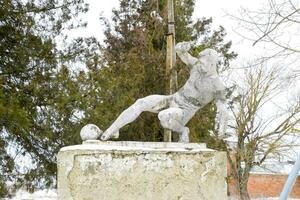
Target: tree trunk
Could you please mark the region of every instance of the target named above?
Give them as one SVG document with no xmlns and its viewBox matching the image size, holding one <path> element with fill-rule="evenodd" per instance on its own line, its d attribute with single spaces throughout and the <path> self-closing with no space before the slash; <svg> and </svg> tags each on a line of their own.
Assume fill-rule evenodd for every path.
<svg viewBox="0 0 300 200">
<path fill-rule="evenodd" d="M 242 185 L 241 185 L 239 189 L 239 199 L 242 200 L 250 200 L 250 198 L 247 188 L 247 183 Z"/>
<path fill-rule="evenodd" d="M 241 200 L 250 200 L 250 197 L 248 191 L 247 184 L 248 186 L 249 173 L 246 174 L 248 175 L 241 176 L 240 180 L 238 180 L 238 184 L 239 198 Z"/>
</svg>

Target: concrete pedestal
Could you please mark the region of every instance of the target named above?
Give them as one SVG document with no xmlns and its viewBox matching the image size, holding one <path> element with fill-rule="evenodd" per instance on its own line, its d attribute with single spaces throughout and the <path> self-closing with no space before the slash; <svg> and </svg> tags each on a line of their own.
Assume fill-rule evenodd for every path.
<svg viewBox="0 0 300 200">
<path fill-rule="evenodd" d="M 81 145 L 71 146 L 62 148 L 58 155 L 58 200 L 168 200 L 223 200 L 227 199 L 226 179 L 226 154 L 206 148 L 205 144 L 187 143 L 189 144 L 177 143 L 131 142 L 111 142 L 89 141 Z"/>
</svg>

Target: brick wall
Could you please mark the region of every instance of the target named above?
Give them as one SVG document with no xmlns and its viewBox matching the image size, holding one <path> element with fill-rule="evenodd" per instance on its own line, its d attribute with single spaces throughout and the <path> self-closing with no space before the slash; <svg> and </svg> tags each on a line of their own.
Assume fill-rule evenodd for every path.
<svg viewBox="0 0 300 200">
<path fill-rule="evenodd" d="M 249 178 L 248 187 L 248 191 L 250 195 L 252 198 L 265 197 L 278 197 L 280 194 L 286 181 L 288 175 L 266 174 L 251 174 Z M 300 177 L 299 175 L 294 185 L 292 192 L 291 192 L 289 197 L 294 198 L 300 198 Z M 228 192 L 230 196 L 236 196 L 237 192 L 234 180 L 230 179 L 228 183 Z"/>
</svg>

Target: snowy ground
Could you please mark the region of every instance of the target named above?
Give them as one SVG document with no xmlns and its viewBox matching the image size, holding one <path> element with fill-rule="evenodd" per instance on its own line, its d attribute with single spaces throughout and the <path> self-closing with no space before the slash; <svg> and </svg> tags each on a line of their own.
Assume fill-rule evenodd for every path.
<svg viewBox="0 0 300 200">
<path fill-rule="evenodd" d="M 57 200 L 57 197 L 56 190 L 40 190 L 42 191 L 38 191 L 32 194 L 28 193 L 29 192 L 21 191 L 17 192 L 16 196 L 9 200 Z M 278 198 L 260 198 L 258 199 L 252 199 L 255 200 L 278 200 Z M 232 198 L 227 199 L 230 200 L 236 200 L 238 199 Z M 287 199 L 290 200 L 300 200 L 300 199 Z"/>
<path fill-rule="evenodd" d="M 9 200 L 57 200 L 57 197 L 56 190 L 40 190 L 42 191 L 38 191 L 32 194 L 29 193 L 24 191 L 19 191 L 17 192 L 15 197 Z"/>
<path fill-rule="evenodd" d="M 57 196 L 55 191 L 49 191 L 43 190 L 45 191 L 40 191 L 36 192 L 33 194 L 28 193 L 23 191 L 17 193 L 16 196 L 10 200 L 57 200 Z M 258 198 L 254 199 L 252 200 L 278 200 L 278 198 Z M 236 200 L 238 199 L 232 198 L 227 199 L 230 200 Z M 290 199 L 290 198 L 287 200 L 300 200 L 300 199 Z"/>
</svg>

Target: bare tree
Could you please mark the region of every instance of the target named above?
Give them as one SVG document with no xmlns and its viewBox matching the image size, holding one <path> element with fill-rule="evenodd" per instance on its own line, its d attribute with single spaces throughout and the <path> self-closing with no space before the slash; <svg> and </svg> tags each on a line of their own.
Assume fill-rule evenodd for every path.
<svg viewBox="0 0 300 200">
<path fill-rule="evenodd" d="M 268 50 L 269 54 L 265 58 L 281 58 L 285 59 L 286 66 L 295 65 L 290 76 L 299 78 L 300 72 L 299 62 L 300 54 L 300 40 L 299 36 L 300 32 L 300 0 L 267 0 L 261 8 L 257 10 L 251 10 L 246 8 L 242 8 L 238 15 L 229 15 L 239 22 L 235 31 L 244 38 L 253 42 L 253 45 L 262 44 Z"/>
<path fill-rule="evenodd" d="M 278 93 L 280 88 L 281 83 L 278 75 L 279 71 L 274 68 L 268 71 L 267 67 L 262 65 L 254 67 L 248 68 L 244 71 L 245 78 L 244 82 L 239 84 L 240 93 L 234 96 L 230 104 L 232 116 L 229 132 L 235 138 L 236 142 L 230 145 L 226 141 L 224 142 L 227 153 L 231 171 L 230 177 L 233 178 L 239 193 L 240 200 L 246 200 L 250 199 L 247 189 L 247 184 L 249 179 L 250 171 L 253 167 L 262 165 L 267 159 L 276 154 L 280 154 L 282 150 L 291 145 L 285 139 L 287 136 L 297 132 L 297 126 L 300 122 L 300 101 L 290 102 L 287 110 L 281 110 L 280 114 L 278 114 L 263 117 L 262 115 L 267 111 L 266 107 Z"/>
</svg>

